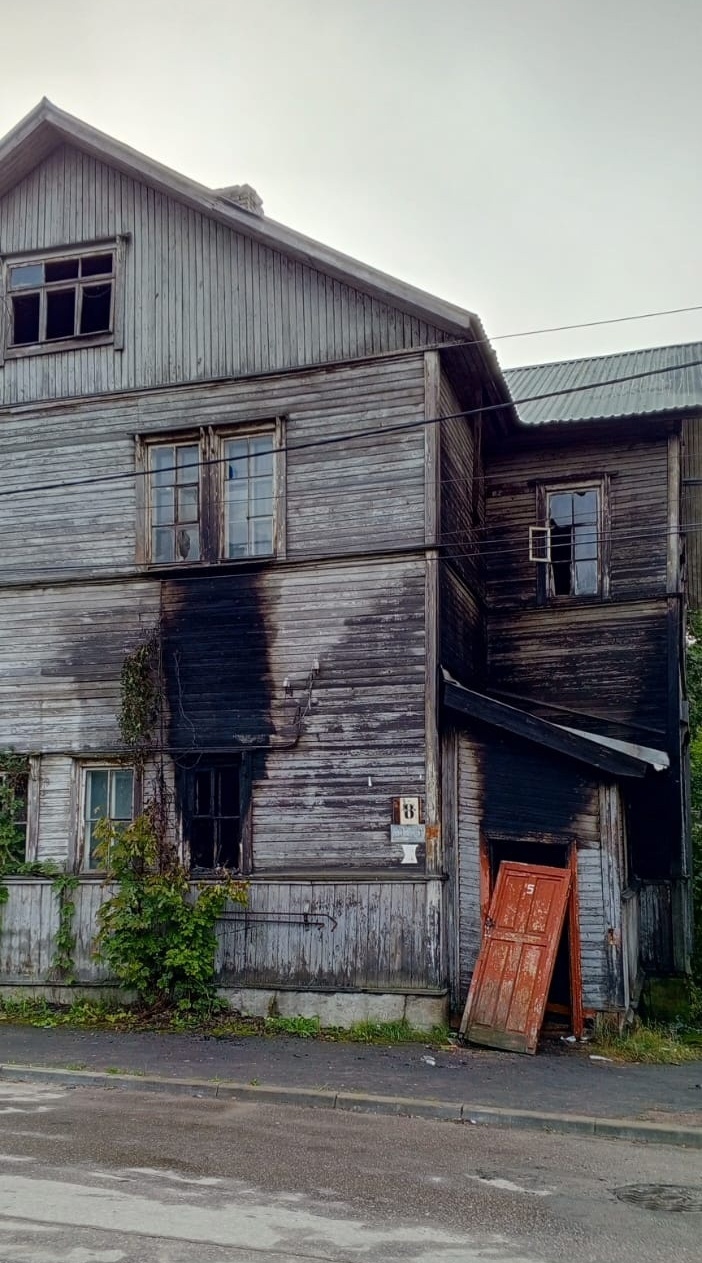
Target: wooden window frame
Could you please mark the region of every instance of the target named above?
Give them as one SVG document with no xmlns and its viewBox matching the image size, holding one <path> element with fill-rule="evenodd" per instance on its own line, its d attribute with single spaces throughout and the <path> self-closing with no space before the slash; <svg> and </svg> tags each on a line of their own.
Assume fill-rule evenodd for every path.
<svg viewBox="0 0 702 1263">
<path fill-rule="evenodd" d="M 537 601 L 538 605 L 551 605 L 597 603 L 610 598 L 611 539 L 610 480 L 607 474 L 564 477 L 556 481 L 536 484 L 536 530 L 530 532 L 529 559 L 536 563 L 536 581 Z M 597 570 L 598 578 L 597 591 L 593 593 L 557 593 L 553 590 L 550 548 L 548 533 L 548 502 L 551 495 L 562 493 L 575 493 L 589 490 L 596 490 L 598 498 L 597 551 Z M 543 556 L 534 556 L 534 541 L 540 537 L 545 539 L 547 547 Z"/>
<path fill-rule="evenodd" d="M 193 426 L 162 433 L 136 436 L 136 464 L 137 564 L 159 571 L 188 570 L 209 566 L 237 566 L 268 562 L 286 557 L 286 503 L 285 418 L 277 417 L 239 423 L 197 428 Z M 228 440 L 260 437 L 266 435 L 272 436 L 273 454 L 272 548 L 270 552 L 228 557 L 225 551 L 225 444 Z M 196 560 L 153 561 L 152 551 L 151 452 L 160 447 L 197 444 L 199 449 L 199 505 L 200 557 Z"/>
<path fill-rule="evenodd" d="M 199 752 L 191 767 L 181 766 L 178 770 L 179 781 L 181 854 L 183 862 L 193 880 L 202 881 L 219 878 L 217 870 L 198 869 L 193 875 L 188 834 L 190 816 L 190 778 L 196 771 L 210 768 L 230 762 L 239 762 L 239 868 L 230 871 L 237 876 L 251 875 L 253 865 L 252 838 L 252 771 L 250 754 L 246 750 L 234 749 L 229 754 L 222 751 L 214 753 Z"/>
<path fill-rule="evenodd" d="M 132 822 L 137 816 L 140 809 L 142 794 L 142 787 L 137 768 L 131 763 L 113 758 L 96 756 L 95 758 L 81 759 L 78 764 L 79 786 L 78 784 L 77 825 L 74 871 L 89 877 L 104 876 L 105 868 L 90 867 L 89 861 L 90 857 L 86 847 L 86 814 L 88 778 L 90 773 L 97 771 L 129 771 L 132 775 Z"/>
<path fill-rule="evenodd" d="M 124 284 L 126 236 L 122 235 L 83 243 L 69 244 L 50 249 L 19 252 L 1 256 L 0 299 L 5 314 L 3 335 L 0 339 L 0 366 L 5 361 L 84 348 L 111 345 L 114 350 L 121 351 L 124 345 Z M 84 334 L 76 333 L 69 337 L 47 340 L 44 336 L 33 342 L 14 345 L 12 341 L 13 329 L 12 297 L 24 291 L 12 291 L 10 284 L 10 269 L 24 265 L 52 263 L 108 254 L 113 254 L 113 267 L 109 276 L 67 278 L 61 281 L 46 282 L 27 288 L 27 294 L 39 292 L 40 298 L 39 333 L 46 330 L 46 295 L 50 292 L 75 286 L 79 299 L 76 312 L 76 323 L 79 327 L 83 288 L 108 280 L 111 288 L 110 330 Z"/>
</svg>

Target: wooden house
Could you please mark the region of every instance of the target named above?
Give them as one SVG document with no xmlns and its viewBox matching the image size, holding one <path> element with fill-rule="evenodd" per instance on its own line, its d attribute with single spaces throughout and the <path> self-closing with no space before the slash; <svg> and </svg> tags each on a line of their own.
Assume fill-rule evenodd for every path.
<svg viewBox="0 0 702 1263">
<path fill-rule="evenodd" d="M 174 793 L 173 835 L 198 880 L 224 864 L 250 881 L 249 905 L 221 922 L 217 968 L 222 990 L 245 1012 L 317 1013 L 326 1022 L 399 1017 L 427 1026 L 462 1004 L 473 971 L 492 882 L 501 858 L 569 865 L 577 876 L 582 997 L 588 1010 L 627 1008 L 641 964 L 640 921 L 646 924 L 650 968 L 684 970 L 688 951 L 685 779 L 681 742 L 683 576 L 679 549 L 680 414 L 674 410 L 538 426 L 511 395 L 477 318 L 270 221 L 248 185 L 210 191 L 43 102 L 0 143 L 0 246 L 3 320 L 0 341 L 0 531 L 5 542 L 0 633 L 0 749 L 27 757 L 27 856 L 65 864 L 79 875 L 75 976 L 85 988 L 110 985 L 91 952 L 95 912 L 104 894 L 93 841 L 97 818 L 130 819 L 145 792 L 126 755 L 117 720 L 123 662 L 150 637 L 157 642 L 163 690 L 159 745 Z M 58 911 L 49 881 L 15 877 L 0 916 L 0 987 L 58 987 L 51 965 Z M 524 395 L 518 371 L 509 381 L 516 399 Z"/>
</svg>

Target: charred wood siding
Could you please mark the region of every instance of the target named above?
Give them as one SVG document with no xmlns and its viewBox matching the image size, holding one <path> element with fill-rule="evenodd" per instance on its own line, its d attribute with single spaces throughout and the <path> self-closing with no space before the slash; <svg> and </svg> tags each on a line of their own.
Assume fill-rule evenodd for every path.
<svg viewBox="0 0 702 1263">
<path fill-rule="evenodd" d="M 576 715 L 592 715 L 611 735 L 633 735 L 653 746 L 666 742 L 668 726 L 667 563 L 668 543 L 668 449 L 665 434 L 646 443 L 617 441 L 603 429 L 601 442 L 574 441 L 569 445 L 529 444 L 508 459 L 493 460 L 488 470 L 487 526 L 485 552 L 486 579 L 490 609 L 488 681 L 494 689 L 528 698 L 547 715 L 550 703 Z M 603 527 L 603 555 L 609 554 L 609 599 L 559 598 L 537 605 L 536 565 L 528 561 L 528 528 L 537 522 L 537 487 L 597 480 L 606 475 L 608 504 Z"/>
<path fill-rule="evenodd" d="M 390 844 L 391 798 L 399 794 L 424 792 L 424 562 L 420 559 L 383 564 L 362 562 L 266 571 L 211 579 L 192 578 L 163 585 L 164 650 L 170 714 L 170 743 L 174 749 L 250 749 L 253 754 L 253 860 L 255 870 L 399 865 L 403 853 Z M 307 685 L 316 659 L 320 670 Z"/>
<path fill-rule="evenodd" d="M 609 532 L 609 541 L 610 567 L 610 598 L 612 603 L 665 596 L 668 534 L 667 440 L 626 443 L 609 438 L 603 427 L 601 442 L 580 442 L 554 447 L 544 445 L 516 451 L 509 459 L 493 460 L 487 468 L 487 524 L 485 554 L 486 580 L 490 605 L 495 608 L 532 608 L 536 600 L 536 566 L 528 560 L 528 527 L 537 524 L 536 484 L 555 485 L 567 480 L 573 484 L 596 481 L 601 474 L 609 475 Z"/>
<path fill-rule="evenodd" d="M 67 146 L 56 150 L 0 202 L 0 241 L 5 254 L 131 234 L 125 257 L 124 346 L 121 352 L 107 346 L 9 360 L 2 371 L 2 402 L 85 395 L 226 376 L 251 374 L 378 354 L 443 342 L 448 336 L 439 329 L 253 241 Z"/>
<path fill-rule="evenodd" d="M 656 746 L 666 743 L 668 682 L 667 667 L 666 603 L 640 603 L 626 607 L 609 603 L 562 609 L 543 608 L 532 611 L 522 610 L 492 618 L 489 636 L 489 678 L 492 689 L 529 698 L 537 712 L 554 719 L 553 707 L 561 708 L 560 719 L 577 726 L 578 714 L 585 729 L 588 715 L 596 719 L 598 731 Z"/>
</svg>

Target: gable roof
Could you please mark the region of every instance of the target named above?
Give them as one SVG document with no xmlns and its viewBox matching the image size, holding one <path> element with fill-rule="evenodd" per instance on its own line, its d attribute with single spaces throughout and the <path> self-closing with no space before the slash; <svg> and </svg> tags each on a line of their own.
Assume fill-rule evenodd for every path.
<svg viewBox="0 0 702 1263">
<path fill-rule="evenodd" d="M 448 332 L 469 341 L 486 337 L 476 315 L 379 271 L 268 218 L 247 210 L 228 201 L 223 190 L 213 190 L 174 171 L 56 107 L 46 97 L 0 141 L 0 197 L 4 196 L 59 145 L 71 145 L 192 208 L 267 246 L 385 301 L 390 301 L 414 316 L 438 325 Z"/>
<path fill-rule="evenodd" d="M 702 411 L 702 341 L 606 355 L 502 370 L 514 400 L 529 400 L 516 405 L 520 420 L 527 425 L 561 422 L 619 419 L 628 417 Z M 573 391 L 569 393 L 549 395 L 557 391 Z M 540 395 L 548 395 L 545 399 L 531 398 Z"/>
</svg>

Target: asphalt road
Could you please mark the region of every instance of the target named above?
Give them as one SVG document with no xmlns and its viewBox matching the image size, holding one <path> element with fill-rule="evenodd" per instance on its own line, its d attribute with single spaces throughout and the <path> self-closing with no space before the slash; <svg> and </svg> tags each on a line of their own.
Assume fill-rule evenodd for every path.
<svg viewBox="0 0 702 1263">
<path fill-rule="evenodd" d="M 284 1260 L 462 1263 L 658 1263 L 661 1258 L 698 1263 L 702 1253 L 702 1157 L 695 1151 L 406 1119 L 83 1089 L 74 1090 L 0 1083 L 0 1263 L 280 1263 Z M 616 1189 L 655 1185 L 653 1192 L 634 1192 L 635 1204 L 619 1200 Z M 659 1185 L 673 1186 L 675 1193 L 658 1192 Z"/>
</svg>

